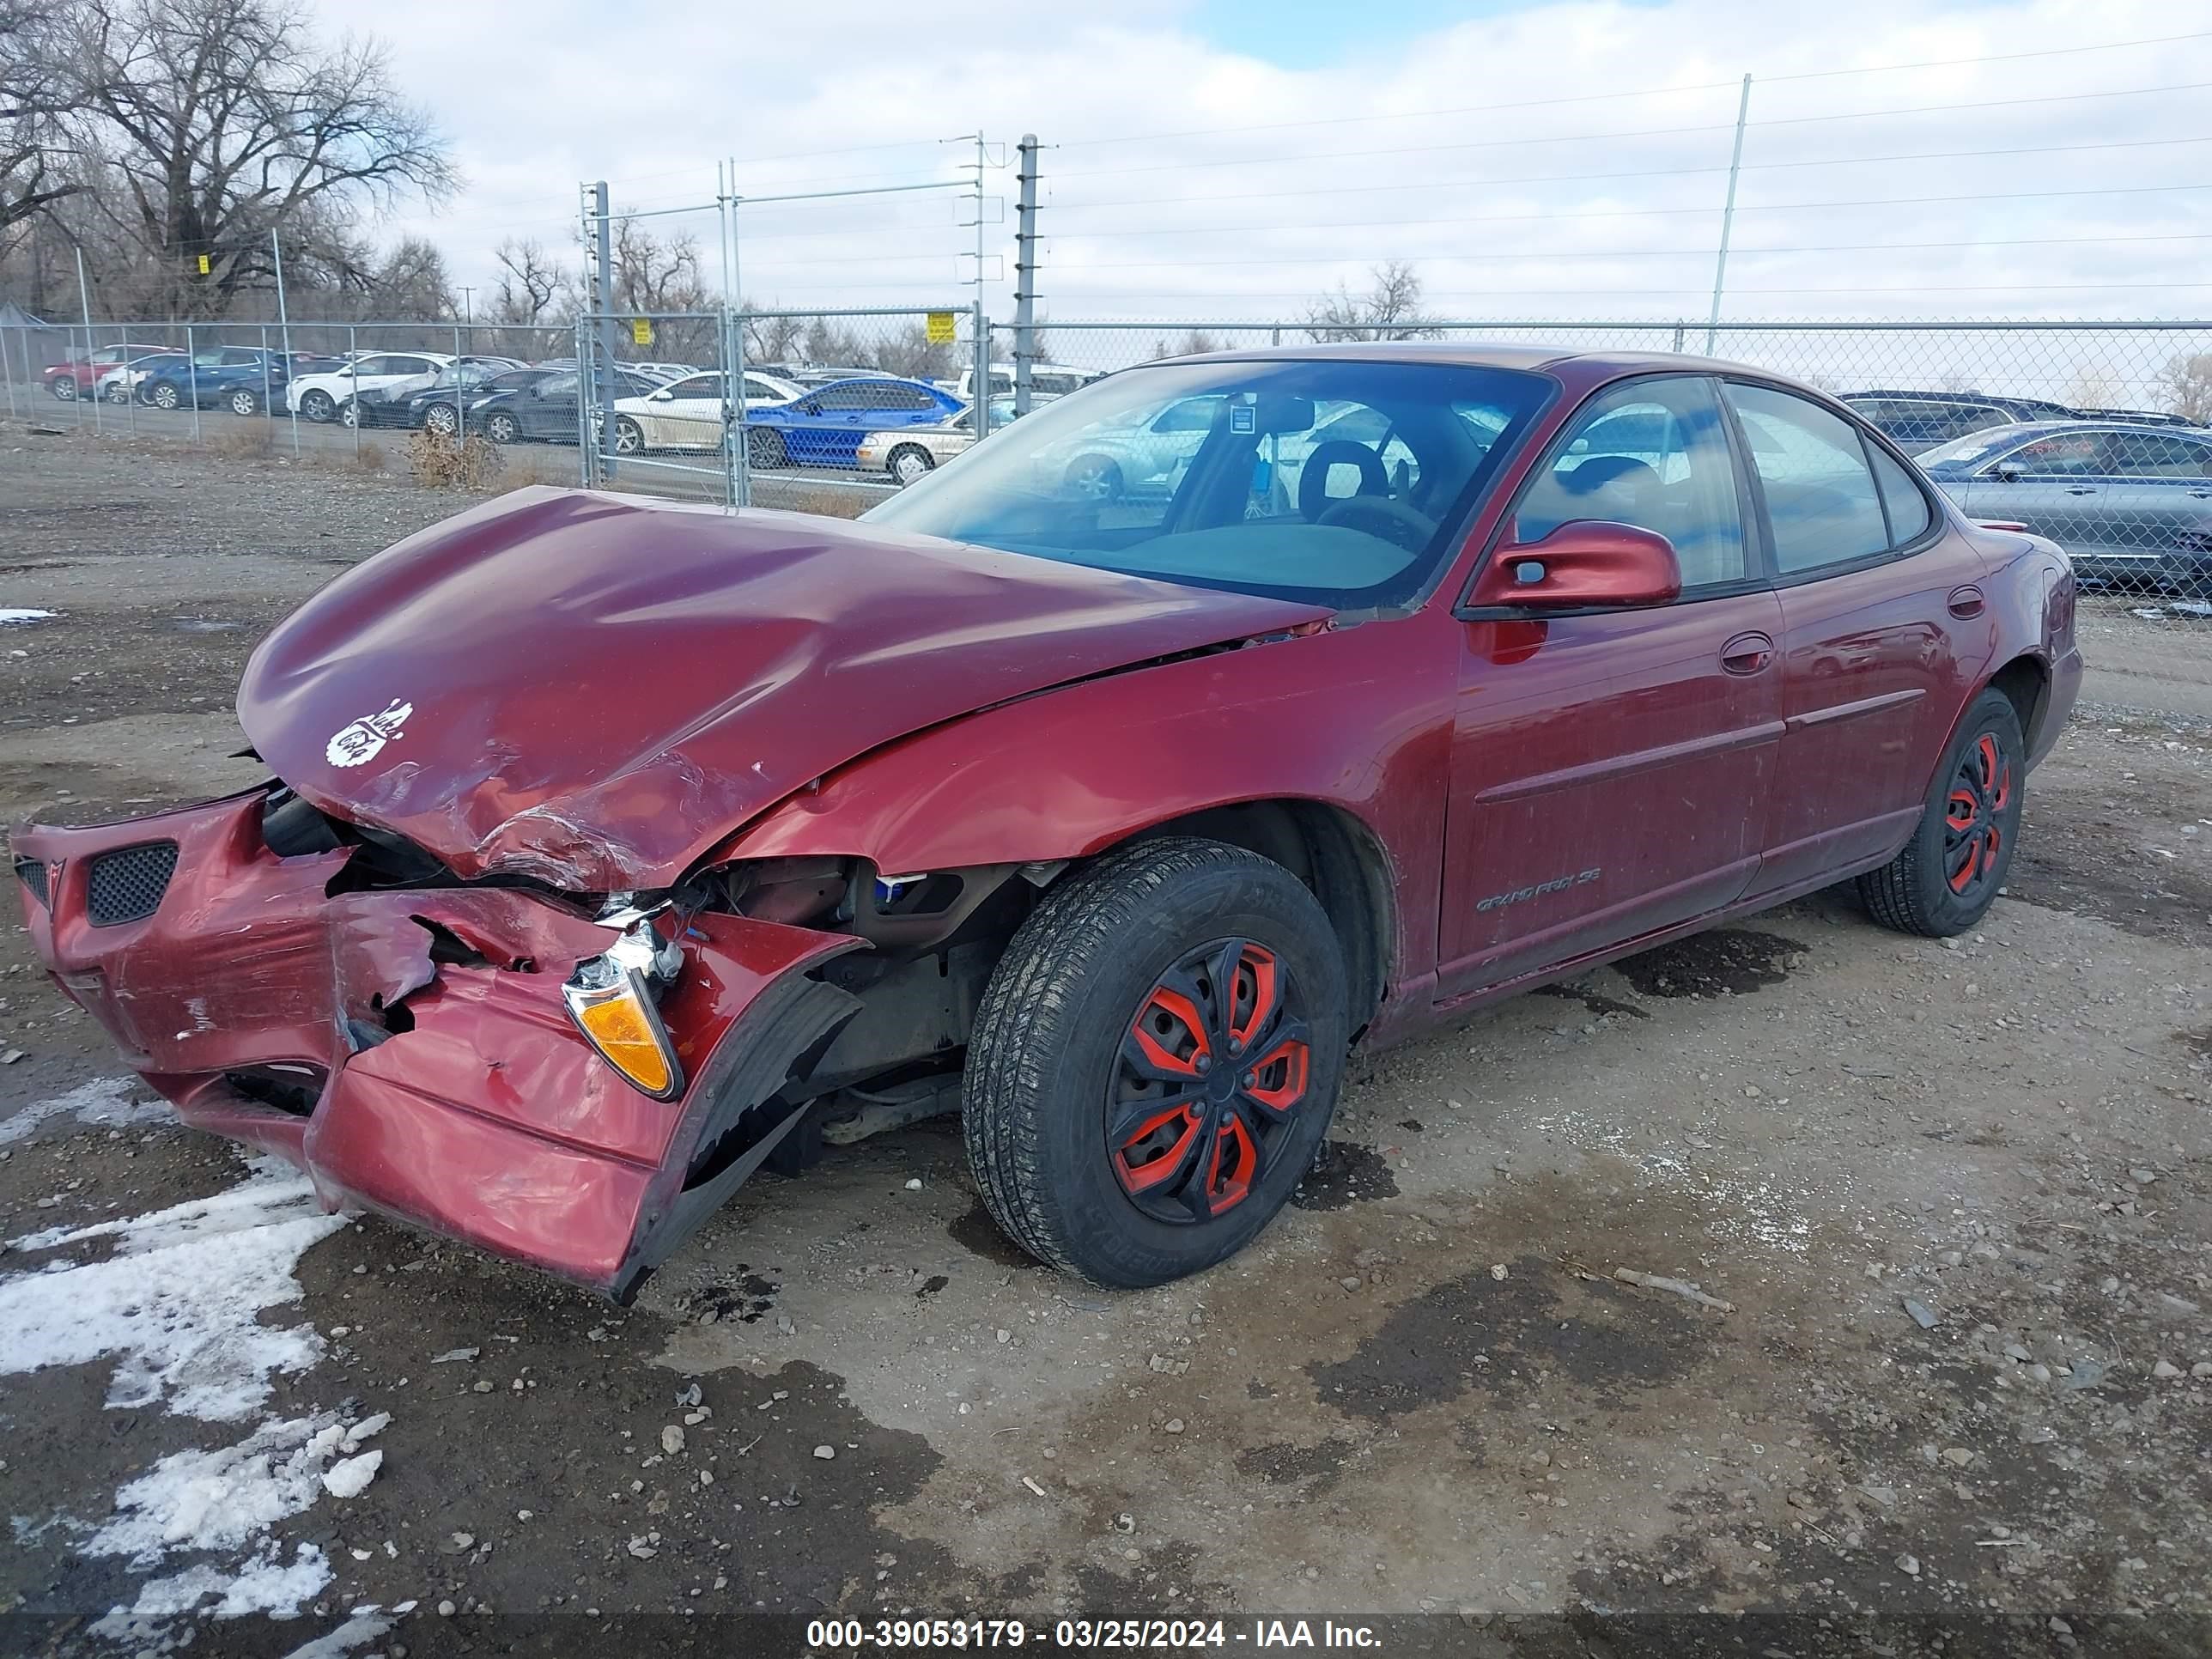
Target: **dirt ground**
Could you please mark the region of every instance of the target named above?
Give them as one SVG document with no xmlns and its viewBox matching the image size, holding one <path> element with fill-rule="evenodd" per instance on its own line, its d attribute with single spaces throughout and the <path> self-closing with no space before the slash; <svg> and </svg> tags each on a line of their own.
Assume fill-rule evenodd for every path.
<svg viewBox="0 0 2212 1659">
<path fill-rule="evenodd" d="M 957 1133 L 935 1123 L 867 1143 L 796 1179 L 744 1188 L 627 1310 L 384 1224 L 301 1220 L 276 1177 L 139 1109 L 103 1038 L 43 981 L 11 908 L 0 934 L 0 1301 L 219 1235 L 200 1260 L 276 1263 L 231 1340 L 278 1358 L 243 1416 L 189 1409 L 191 1367 L 148 1384 L 111 1352 L 27 1371 L 0 1325 L 0 1644 L 19 1652 L 763 1651 L 714 1633 L 741 1615 L 1224 1618 L 1226 1646 L 1258 1645 L 1254 1616 L 1394 1617 L 1383 1650 L 1679 1654 L 2204 1652 L 2212 1634 L 2212 731 L 2199 722 L 2087 707 L 2028 790 L 2020 862 L 1984 928 L 1948 944 L 1905 939 L 1824 896 L 1610 968 L 1418 1045 L 1358 1060 L 1324 1161 L 1294 1208 L 1233 1262 L 1193 1282 L 1111 1297 L 1054 1276 L 1012 1252 L 985 1218 L 963 1164 Z M 213 793 L 251 778 L 229 694 L 247 650 L 278 617 L 336 572 L 457 502 L 347 469 L 198 459 L 119 443 L 0 432 L 0 604 L 58 614 L 0 628 L 0 814 L 70 819 Z M 226 1532 L 206 1519 L 227 1492 L 211 1473 L 190 1504 L 154 1519 L 133 1482 L 203 1467 L 181 1453 L 304 1468 L 308 1494 Z M 314 1461 L 255 1449 L 388 1412 L 380 1468 L 355 1496 L 318 1486 Z M 220 1618 L 223 1584 L 299 1569 L 296 1616 Z M 1624 1281 L 1615 1270 L 1692 1281 L 1725 1308 Z M 198 1220 L 133 1219 L 216 1197 Z"/>
</svg>

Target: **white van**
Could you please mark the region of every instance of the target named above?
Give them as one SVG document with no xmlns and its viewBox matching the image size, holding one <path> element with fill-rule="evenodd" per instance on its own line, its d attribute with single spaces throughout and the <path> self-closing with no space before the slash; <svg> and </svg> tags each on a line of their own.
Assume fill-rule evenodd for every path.
<svg viewBox="0 0 2212 1659">
<path fill-rule="evenodd" d="M 1036 362 L 1031 368 L 1030 380 L 1032 394 L 1040 398 L 1064 395 L 1104 376 L 1104 371 Z M 1015 389 L 1015 364 L 994 362 L 990 367 L 991 393 L 994 398 L 1011 396 Z M 957 398 L 973 403 L 974 371 L 971 366 L 945 387 Z"/>
</svg>

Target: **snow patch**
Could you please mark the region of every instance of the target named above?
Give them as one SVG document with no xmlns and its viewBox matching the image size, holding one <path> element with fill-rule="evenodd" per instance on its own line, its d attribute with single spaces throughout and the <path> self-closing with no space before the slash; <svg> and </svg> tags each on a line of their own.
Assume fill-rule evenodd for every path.
<svg viewBox="0 0 2212 1659">
<path fill-rule="evenodd" d="M 0 1350 L 0 1376 L 118 1357 L 106 1404 L 112 1408 L 140 1408 L 162 1402 L 172 1413 L 233 1421 L 251 1416 L 269 1398 L 272 1373 L 304 1370 L 322 1358 L 324 1342 L 310 1328 L 274 1328 L 258 1322 L 262 1310 L 301 1299 L 294 1269 L 306 1249 L 345 1224 L 343 1216 L 319 1214 L 309 1182 L 275 1159 L 258 1159 L 247 1181 L 234 1189 L 137 1218 L 32 1234 L 10 1242 L 11 1252 L 41 1251 L 101 1238 L 117 1239 L 117 1255 L 101 1262 L 63 1265 L 0 1280 L 0 1326 L 10 1338 Z"/>
<path fill-rule="evenodd" d="M 0 607 L 0 625 L 33 623 L 52 618 L 57 614 L 50 611 L 37 609 L 13 607 Z"/>
<path fill-rule="evenodd" d="M 86 1554 L 128 1556 L 134 1570 L 149 1571 L 171 1550 L 239 1551 L 261 1539 L 275 1524 L 309 1508 L 320 1494 L 324 1468 L 345 1432 L 335 1418 L 320 1416 L 267 1422 L 236 1444 L 210 1450 L 191 1449 L 171 1454 L 118 1491 L 118 1515 L 82 1546 Z"/>
<path fill-rule="evenodd" d="M 174 1121 L 173 1109 L 164 1101 L 135 1101 L 131 1097 L 145 1087 L 137 1079 L 95 1079 L 52 1099 L 31 1104 L 0 1121 L 0 1145 L 23 1139 L 49 1118 L 73 1117 L 88 1125 L 117 1128 Z"/>
<path fill-rule="evenodd" d="M 142 1643 L 162 1639 L 164 1622 L 192 1613 L 211 1596 L 216 1605 L 208 1610 L 216 1620 L 229 1620 L 256 1614 L 280 1620 L 297 1617 L 302 1607 L 330 1584 L 331 1576 L 325 1553 L 317 1545 L 301 1544 L 290 1564 L 283 1562 L 273 1544 L 245 1563 L 228 1569 L 200 1565 L 142 1585 L 137 1599 L 129 1608 L 117 1607 L 88 1628 L 96 1636 L 117 1642 Z"/>
<path fill-rule="evenodd" d="M 322 1475 L 321 1482 L 325 1491 L 336 1498 L 348 1499 L 356 1497 L 368 1487 L 380 1468 L 384 1455 L 380 1449 L 347 1459 L 335 1465 Z"/>
<path fill-rule="evenodd" d="M 356 1609 L 342 1625 L 294 1650 L 284 1659 L 340 1659 L 354 1648 L 378 1639 L 390 1631 L 393 1622 L 373 1607 Z"/>
</svg>

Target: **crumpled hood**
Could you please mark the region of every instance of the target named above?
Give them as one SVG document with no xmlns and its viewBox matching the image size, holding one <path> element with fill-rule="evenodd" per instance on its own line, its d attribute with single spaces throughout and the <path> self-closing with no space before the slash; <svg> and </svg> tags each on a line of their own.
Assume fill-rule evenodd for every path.
<svg viewBox="0 0 2212 1659">
<path fill-rule="evenodd" d="M 332 581 L 267 636 L 250 659 L 237 699 L 240 720 L 263 760 L 295 791 L 331 816 L 404 836 L 463 876 L 515 872 L 586 892 L 665 887 L 729 832 L 794 790 L 879 744 L 985 705 L 1170 653 L 1282 629 L 1328 615 L 1324 607 L 1176 586 L 805 515 L 679 507 L 583 490 L 528 488 L 411 536 Z"/>
</svg>

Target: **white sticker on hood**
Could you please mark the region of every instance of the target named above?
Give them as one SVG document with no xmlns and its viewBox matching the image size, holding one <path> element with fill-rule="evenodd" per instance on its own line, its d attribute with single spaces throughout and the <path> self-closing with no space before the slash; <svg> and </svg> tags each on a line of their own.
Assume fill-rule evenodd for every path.
<svg viewBox="0 0 2212 1659">
<path fill-rule="evenodd" d="M 413 712 L 411 704 L 394 699 L 382 712 L 351 721 L 334 734 L 326 745 L 326 758 L 331 765 L 347 769 L 364 764 L 375 757 L 388 741 L 401 737 L 403 726 Z"/>
</svg>

